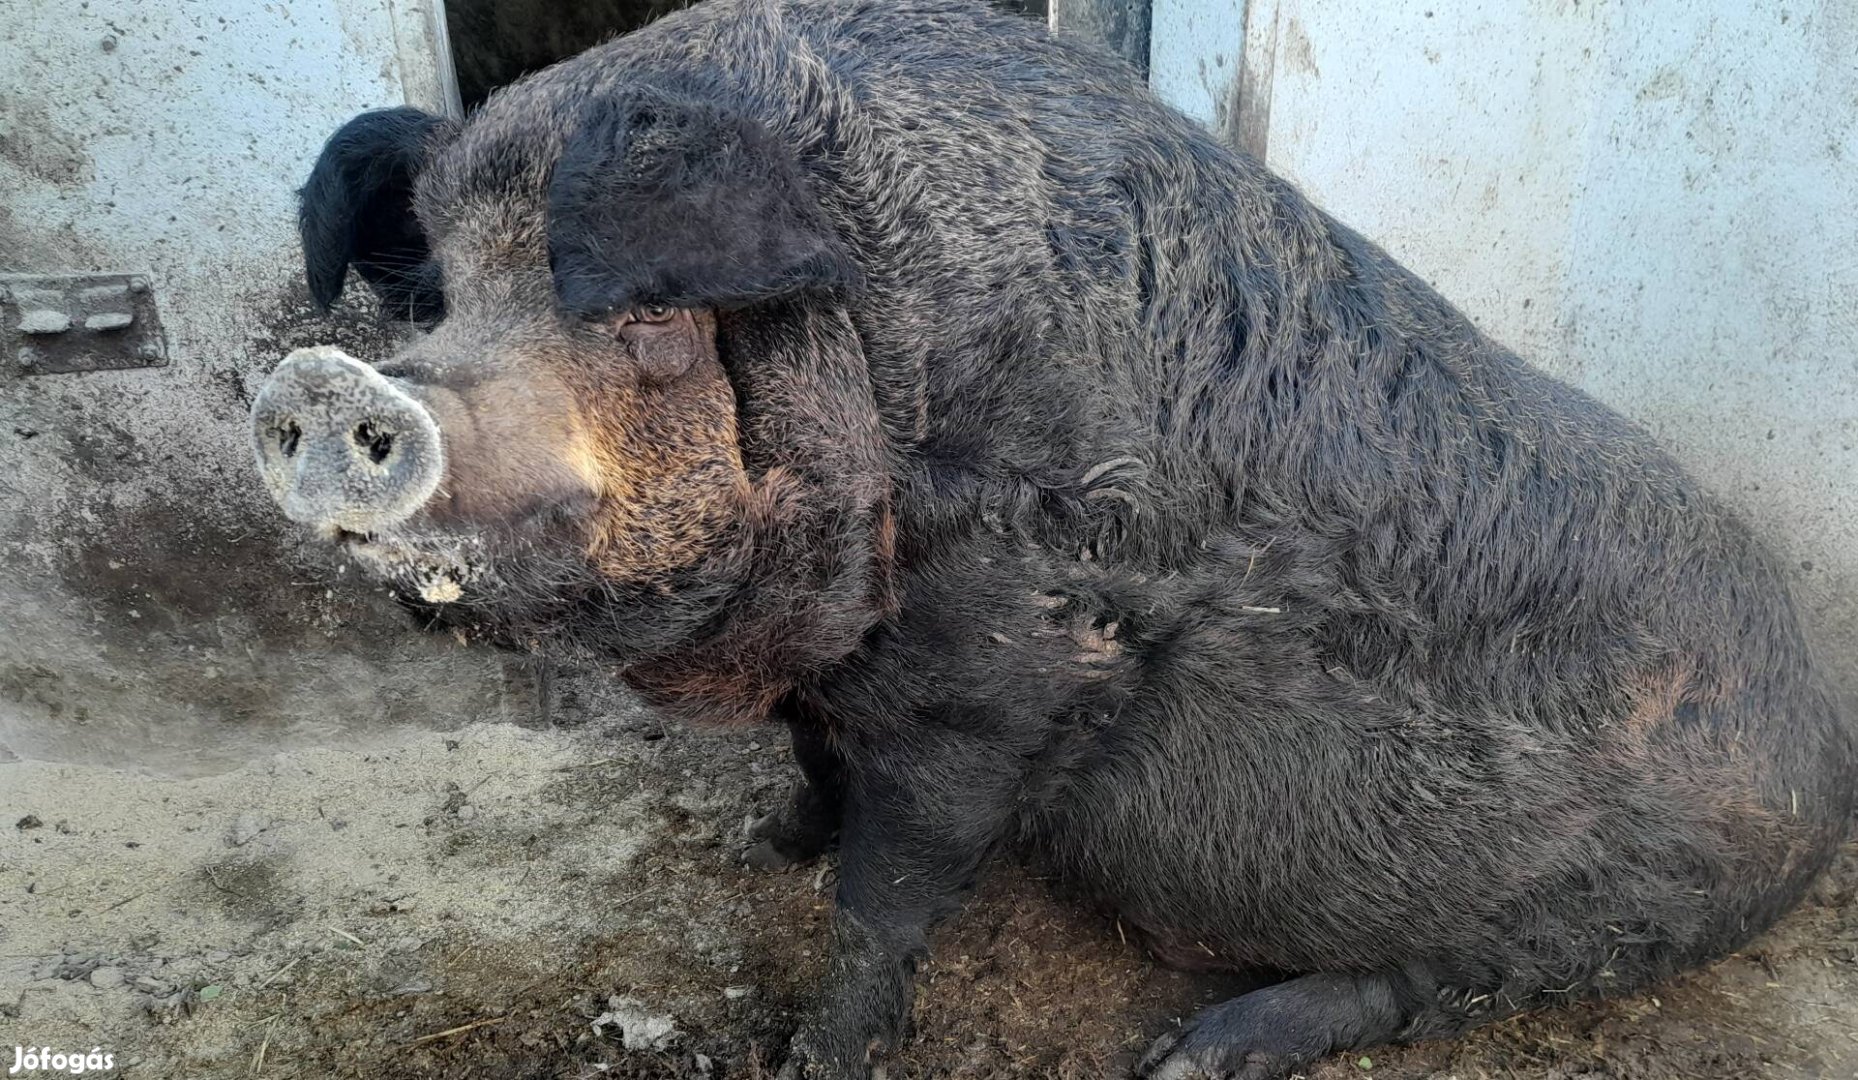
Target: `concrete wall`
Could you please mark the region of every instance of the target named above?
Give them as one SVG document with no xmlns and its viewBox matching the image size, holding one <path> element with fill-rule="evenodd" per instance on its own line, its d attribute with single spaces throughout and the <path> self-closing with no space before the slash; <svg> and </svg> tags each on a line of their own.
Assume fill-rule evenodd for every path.
<svg viewBox="0 0 1858 1080">
<path fill-rule="evenodd" d="M 1845 0 L 1406 0 L 1368 5 L 1331 0 L 1156 0 L 1151 81 L 1161 93 L 1264 157 L 1331 212 L 1391 250 L 1502 341 L 1651 427 L 1696 473 L 1757 522 L 1787 559 L 1827 659 L 1858 689 L 1858 316 L 1858 4 Z M 1239 64 L 1216 64 L 1239 40 Z"/>
<path fill-rule="evenodd" d="M 295 188 L 327 133 L 361 108 L 406 102 L 444 107 L 429 0 L 221 0 L 208 4 L 12 0 L 0 32 L 0 272 L 129 271 L 148 276 L 169 344 L 167 367 L 83 374 L 23 374 L 10 350 L 0 358 L 0 755 L 119 762 L 172 772 L 203 772 L 295 743 L 358 738 L 387 719 L 436 725 L 535 709 L 533 679 L 500 658 L 411 634 L 387 597 L 324 588 L 336 569 L 294 545 L 254 483 L 243 422 L 251 389 L 289 346 L 340 340 L 359 355 L 377 355 L 391 335 L 360 309 L 330 320 L 312 312 L 300 280 L 293 230 Z"/>
<path fill-rule="evenodd" d="M 1149 84 L 1159 95 L 1192 118 L 1223 131 L 1233 83 L 1243 58 L 1246 41 L 1244 18 L 1246 0 L 1152 0 L 1150 33 Z"/>
</svg>

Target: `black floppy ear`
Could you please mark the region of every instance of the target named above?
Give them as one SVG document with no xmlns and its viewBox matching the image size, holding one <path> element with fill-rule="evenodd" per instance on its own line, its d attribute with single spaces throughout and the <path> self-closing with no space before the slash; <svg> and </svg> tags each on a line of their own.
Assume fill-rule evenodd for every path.
<svg viewBox="0 0 1858 1080">
<path fill-rule="evenodd" d="M 604 101 L 592 107 L 556 165 L 549 190 L 547 236 L 555 289 L 566 311 L 591 316 L 646 302 L 683 306 L 736 307 L 797 293 L 848 291 L 859 277 L 804 183 L 792 155 L 755 122 L 703 102 L 656 95 Z"/>
<path fill-rule="evenodd" d="M 437 142 L 452 129 L 449 121 L 408 106 L 364 113 L 347 122 L 326 143 L 305 186 L 300 190 L 299 226 L 309 288 L 315 301 L 326 309 L 339 297 L 350 264 L 371 285 L 389 315 L 420 323 L 436 322 L 443 315 L 444 303 L 438 268 L 412 211 L 413 182 Z"/>
</svg>

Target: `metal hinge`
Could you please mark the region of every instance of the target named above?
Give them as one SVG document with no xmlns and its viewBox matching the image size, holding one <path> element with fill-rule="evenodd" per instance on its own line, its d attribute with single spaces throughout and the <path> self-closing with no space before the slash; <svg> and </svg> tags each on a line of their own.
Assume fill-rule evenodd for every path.
<svg viewBox="0 0 1858 1080">
<path fill-rule="evenodd" d="M 0 341 L 15 370 L 27 374 L 55 374 L 165 366 L 168 362 L 167 347 L 147 275 L 74 273 L 41 275 L 0 274 Z"/>
</svg>

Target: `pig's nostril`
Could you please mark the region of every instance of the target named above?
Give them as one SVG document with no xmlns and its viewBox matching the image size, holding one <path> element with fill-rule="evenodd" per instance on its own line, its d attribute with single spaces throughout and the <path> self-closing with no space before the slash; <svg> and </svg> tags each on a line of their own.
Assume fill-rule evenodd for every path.
<svg viewBox="0 0 1858 1080">
<path fill-rule="evenodd" d="M 275 434 L 281 453 L 287 458 L 295 456 L 298 448 L 302 433 L 300 428 L 293 420 L 275 429 Z"/>
<path fill-rule="evenodd" d="M 378 428 L 370 422 L 364 421 L 356 426 L 353 432 L 353 438 L 357 446 L 365 450 L 374 464 L 382 464 L 391 454 L 393 447 L 393 435 Z"/>
</svg>

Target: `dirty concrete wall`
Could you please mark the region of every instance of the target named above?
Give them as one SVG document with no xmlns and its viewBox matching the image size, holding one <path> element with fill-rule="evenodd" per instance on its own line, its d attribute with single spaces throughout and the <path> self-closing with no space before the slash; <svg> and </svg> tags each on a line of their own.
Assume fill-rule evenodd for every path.
<svg viewBox="0 0 1858 1080">
<path fill-rule="evenodd" d="M 1245 0 L 1153 0 L 1150 34 L 1149 84 L 1160 96 L 1192 118 L 1222 131 L 1232 86 L 1245 46 Z"/>
<path fill-rule="evenodd" d="M 1390 249 L 1502 341 L 1649 426 L 1700 476 L 1756 522 L 1791 566 L 1825 659 L 1858 691 L 1858 61 L 1858 5 L 1846 0 L 1544 0 L 1410 0 L 1370 5 L 1328 0 L 1156 0 L 1152 78 L 1157 89 L 1266 159 L 1337 216 Z"/>
<path fill-rule="evenodd" d="M 12 0 L 0 34 L 0 272 L 126 271 L 147 275 L 166 337 L 167 365 L 106 373 L 29 374 L 19 365 L 19 335 L 0 327 L 0 705 L 0 756 L 101 761 L 179 773 L 206 772 L 297 743 L 373 738 L 400 723 L 446 725 L 489 716 L 534 719 L 536 679 L 518 663 L 406 632 L 406 621 L 387 596 L 327 587 L 341 570 L 287 534 L 253 479 L 242 419 L 255 384 L 290 346 L 332 339 L 365 356 L 379 354 L 392 334 L 361 307 L 328 319 L 311 311 L 296 262 L 293 193 L 325 135 L 359 109 L 402 103 L 446 107 L 431 0 L 224 0 L 211 4 Z"/>
</svg>

